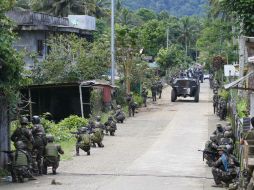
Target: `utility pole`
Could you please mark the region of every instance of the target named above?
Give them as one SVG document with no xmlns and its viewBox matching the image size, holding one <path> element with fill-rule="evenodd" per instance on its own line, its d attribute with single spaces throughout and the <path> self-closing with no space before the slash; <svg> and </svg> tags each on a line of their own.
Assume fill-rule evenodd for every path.
<svg viewBox="0 0 254 190">
<path fill-rule="evenodd" d="M 111 0 L 111 84 L 114 85 L 115 85 L 115 28 L 114 23 L 115 25 L 114 21 L 115 7 L 115 5 L 114 0 Z"/>
<path fill-rule="evenodd" d="M 167 49 L 169 49 L 169 28 L 167 28 Z"/>
</svg>

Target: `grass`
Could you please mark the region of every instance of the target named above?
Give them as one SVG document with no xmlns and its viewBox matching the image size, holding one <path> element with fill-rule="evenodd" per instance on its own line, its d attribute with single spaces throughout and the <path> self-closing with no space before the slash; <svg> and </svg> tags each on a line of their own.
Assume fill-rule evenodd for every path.
<svg viewBox="0 0 254 190">
<path fill-rule="evenodd" d="M 68 141 L 64 141 L 59 143 L 64 151 L 64 155 L 61 155 L 61 160 L 71 160 L 74 154 L 76 141 L 75 138 L 73 138 Z"/>
</svg>

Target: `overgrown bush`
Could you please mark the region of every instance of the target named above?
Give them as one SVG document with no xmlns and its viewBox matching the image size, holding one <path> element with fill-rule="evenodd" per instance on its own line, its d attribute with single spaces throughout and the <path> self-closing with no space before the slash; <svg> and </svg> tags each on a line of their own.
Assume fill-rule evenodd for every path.
<svg viewBox="0 0 254 190">
<path fill-rule="evenodd" d="M 220 89 L 219 96 L 223 97 L 224 100 L 228 101 L 230 95 L 228 91 L 224 89 L 222 89 L 221 91 Z"/>
<path fill-rule="evenodd" d="M 244 99 L 240 99 L 242 100 L 239 100 L 236 106 L 237 110 L 237 113 L 240 118 L 243 118 L 248 116 L 248 108 L 247 110 L 248 105 L 246 100 Z"/>
<path fill-rule="evenodd" d="M 70 117 L 66 118 L 57 124 L 44 118 L 43 116 L 41 119 L 41 123 L 44 127 L 47 134 L 48 133 L 52 134 L 55 138 L 56 141 L 64 141 L 69 140 L 74 136 L 69 132 L 74 132 L 78 129 L 88 124 L 88 120 L 75 115 L 71 115 Z M 11 124 L 11 133 L 19 126 L 20 126 L 18 119 L 17 121 L 13 121 Z"/>
<path fill-rule="evenodd" d="M 142 106 L 143 100 L 143 99 L 140 95 L 136 94 L 133 95 L 134 102 L 135 102 L 139 105 L 137 106 Z"/>
</svg>

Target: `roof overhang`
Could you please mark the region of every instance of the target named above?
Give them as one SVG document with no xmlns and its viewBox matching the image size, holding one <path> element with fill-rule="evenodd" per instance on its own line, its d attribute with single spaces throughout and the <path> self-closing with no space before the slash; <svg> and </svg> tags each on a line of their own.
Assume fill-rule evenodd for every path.
<svg viewBox="0 0 254 190">
<path fill-rule="evenodd" d="M 238 89 L 249 90 L 253 90 L 254 92 L 254 89 L 244 88 L 238 87 L 239 83 L 240 83 L 244 81 L 254 74 L 254 71 L 251 72 L 244 76 L 238 79 L 237 80 L 225 85 L 224 86 L 224 87 L 226 90 L 231 89 Z"/>
</svg>

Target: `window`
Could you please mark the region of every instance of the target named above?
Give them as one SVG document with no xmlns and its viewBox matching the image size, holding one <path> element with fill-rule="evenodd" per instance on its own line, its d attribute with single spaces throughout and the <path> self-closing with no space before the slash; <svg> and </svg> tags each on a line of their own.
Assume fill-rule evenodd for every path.
<svg viewBox="0 0 254 190">
<path fill-rule="evenodd" d="M 37 43 L 37 52 L 39 56 L 43 56 L 43 51 L 44 45 L 43 44 L 43 40 L 38 40 Z"/>
</svg>

